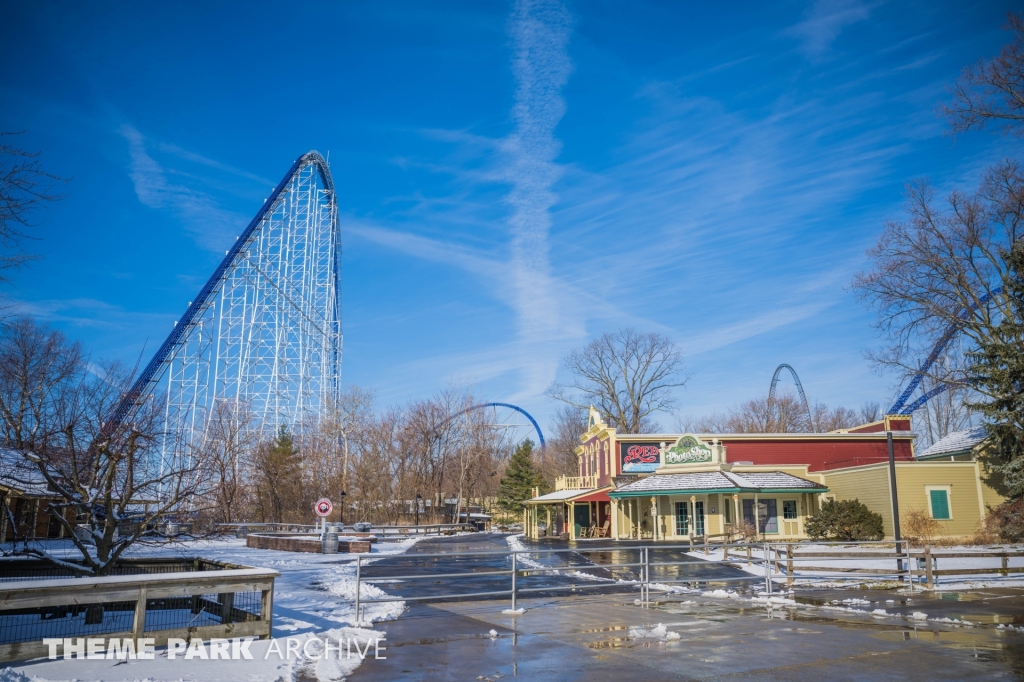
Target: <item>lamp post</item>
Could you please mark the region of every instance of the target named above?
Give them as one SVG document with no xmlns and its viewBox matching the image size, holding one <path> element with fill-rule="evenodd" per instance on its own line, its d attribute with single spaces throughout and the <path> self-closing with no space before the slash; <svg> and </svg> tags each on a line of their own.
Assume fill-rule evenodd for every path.
<svg viewBox="0 0 1024 682">
<path fill-rule="evenodd" d="M 339 504 L 340 518 L 340 522 L 342 526 L 342 531 L 344 528 L 344 516 L 345 502 L 346 492 L 343 490 L 339 492 Z"/>
<path fill-rule="evenodd" d="M 420 511 L 420 506 L 422 501 L 422 497 L 420 493 L 417 493 L 415 500 L 415 524 L 417 527 L 420 523 L 419 519 Z"/>
</svg>

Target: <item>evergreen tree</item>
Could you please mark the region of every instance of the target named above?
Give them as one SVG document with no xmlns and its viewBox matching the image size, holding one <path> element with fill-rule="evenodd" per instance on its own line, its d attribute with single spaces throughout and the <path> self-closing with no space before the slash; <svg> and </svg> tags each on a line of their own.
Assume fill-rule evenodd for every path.
<svg viewBox="0 0 1024 682">
<path fill-rule="evenodd" d="M 533 442 L 529 439 L 525 439 L 515 450 L 508 463 L 503 477 L 500 482 L 498 493 L 498 507 L 507 512 L 517 512 L 522 510 L 524 501 L 533 497 L 533 488 L 542 485 L 542 476 L 533 461 Z"/>
<path fill-rule="evenodd" d="M 292 509 L 301 496 L 301 459 L 293 438 L 285 426 L 281 424 L 277 437 L 271 442 L 262 444 L 258 449 L 256 456 L 256 462 L 259 478 L 259 502 L 264 511 L 264 516 L 274 522 L 285 521 L 285 514 Z"/>
<path fill-rule="evenodd" d="M 1009 251 L 1003 254 L 1010 273 L 1003 295 L 1008 298 L 1012 315 L 1004 317 L 993 333 L 980 342 L 977 350 L 968 354 L 974 384 L 990 400 L 969 405 L 984 416 L 989 445 L 983 457 L 990 471 L 989 483 L 1012 499 L 1024 498 L 1024 240 L 1017 240 Z"/>
</svg>

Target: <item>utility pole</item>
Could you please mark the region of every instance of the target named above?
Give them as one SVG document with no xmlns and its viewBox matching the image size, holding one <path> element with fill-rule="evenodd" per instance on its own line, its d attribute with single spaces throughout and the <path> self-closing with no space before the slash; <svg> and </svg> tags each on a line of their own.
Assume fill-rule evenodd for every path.
<svg viewBox="0 0 1024 682">
<path fill-rule="evenodd" d="M 901 555 L 901 535 L 896 475 L 896 471 L 892 431 L 887 429 L 887 444 L 889 463 L 890 483 L 890 487 L 894 533 L 897 554 Z M 901 558 L 898 562 L 898 569 L 902 571 L 904 566 Z"/>
</svg>

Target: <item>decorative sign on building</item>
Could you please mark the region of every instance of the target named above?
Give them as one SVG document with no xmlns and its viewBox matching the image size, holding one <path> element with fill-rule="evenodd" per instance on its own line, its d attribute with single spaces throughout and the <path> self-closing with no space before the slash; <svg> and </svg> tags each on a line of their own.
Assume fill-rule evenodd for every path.
<svg viewBox="0 0 1024 682">
<path fill-rule="evenodd" d="M 620 443 L 621 473 L 635 473 L 652 472 L 656 470 L 660 463 L 660 449 L 657 443 Z"/>
<path fill-rule="evenodd" d="M 674 445 L 665 450 L 665 463 L 669 465 L 676 464 L 685 464 L 711 462 L 713 458 L 711 448 L 692 435 L 687 434 L 679 438 Z"/>
</svg>

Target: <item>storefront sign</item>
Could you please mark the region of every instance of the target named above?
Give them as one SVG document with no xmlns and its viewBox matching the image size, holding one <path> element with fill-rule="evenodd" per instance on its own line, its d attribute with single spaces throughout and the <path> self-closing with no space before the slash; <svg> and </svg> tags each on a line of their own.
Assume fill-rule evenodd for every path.
<svg viewBox="0 0 1024 682">
<path fill-rule="evenodd" d="M 620 457 L 622 473 L 631 473 L 652 472 L 656 470 L 660 463 L 660 449 L 657 443 L 620 443 Z"/>
<path fill-rule="evenodd" d="M 712 450 L 693 435 L 684 435 L 678 439 L 675 445 L 667 449 L 665 456 L 665 464 L 684 464 L 708 462 L 712 462 Z"/>
</svg>

